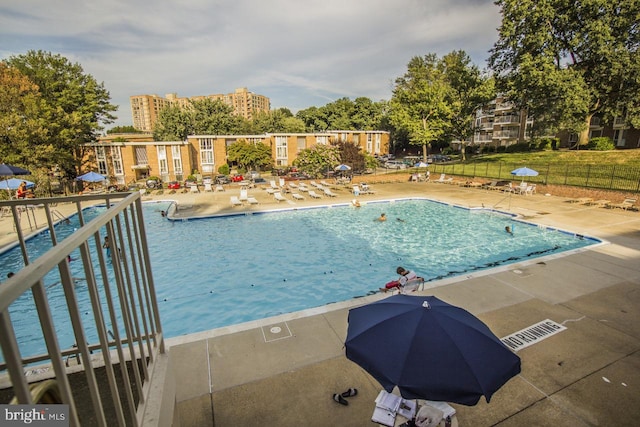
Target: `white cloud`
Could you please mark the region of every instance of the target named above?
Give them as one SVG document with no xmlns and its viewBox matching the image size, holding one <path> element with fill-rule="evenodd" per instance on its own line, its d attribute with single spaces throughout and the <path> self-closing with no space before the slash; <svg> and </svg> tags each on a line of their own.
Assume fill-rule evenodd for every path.
<svg viewBox="0 0 640 427">
<path fill-rule="evenodd" d="M 314 105 L 319 106 L 338 98 L 363 96 L 376 100 L 390 98 L 393 80 L 404 72 L 411 57 L 433 52 L 441 56 L 453 50 L 465 50 L 479 67 L 483 68 L 490 49 L 495 41 L 500 20 L 499 9 L 489 0 L 397 0 L 393 2 L 378 0 L 263 0 L 212 1 L 208 0 L 158 0 L 149 2 L 117 0 L 68 0 L 54 4 L 47 0 L 33 0 L 0 6 L 0 58 L 25 53 L 29 50 L 42 50 L 60 54 L 81 65 L 110 91 L 113 103 L 120 105 L 117 124 L 131 124 L 129 96 L 147 93 L 165 94 L 175 92 L 182 96 L 231 92 L 239 86 L 271 98 L 273 107 L 289 107 L 294 111 Z"/>
</svg>

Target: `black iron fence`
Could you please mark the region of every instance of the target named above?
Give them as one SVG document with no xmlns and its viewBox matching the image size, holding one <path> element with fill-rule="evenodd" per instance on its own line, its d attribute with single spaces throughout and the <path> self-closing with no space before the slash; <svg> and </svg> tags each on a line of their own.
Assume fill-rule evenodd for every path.
<svg viewBox="0 0 640 427">
<path fill-rule="evenodd" d="M 511 174 L 511 171 L 525 166 L 538 172 L 538 176 L 526 177 L 527 181 L 549 185 L 566 185 L 589 188 L 594 188 L 617 191 L 632 192 L 640 192 L 640 168 L 622 165 L 586 165 L 566 163 L 561 164 L 557 163 L 535 164 L 537 163 L 518 164 L 502 162 L 472 161 L 463 163 L 432 163 L 429 168 L 433 180 L 434 174 L 444 173 L 448 175 L 452 175 L 504 180 L 521 179 Z"/>
</svg>

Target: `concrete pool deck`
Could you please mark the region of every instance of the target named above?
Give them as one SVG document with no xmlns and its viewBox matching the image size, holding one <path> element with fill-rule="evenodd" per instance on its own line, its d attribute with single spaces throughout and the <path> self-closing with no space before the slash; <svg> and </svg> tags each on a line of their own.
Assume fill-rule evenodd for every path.
<svg viewBox="0 0 640 427">
<path fill-rule="evenodd" d="M 459 424 L 477 426 L 553 426 L 638 425 L 640 410 L 640 213 L 567 203 L 567 198 L 538 194 L 522 196 L 445 184 L 400 182 L 371 185 L 376 194 L 358 197 L 360 201 L 418 196 L 468 207 L 491 207 L 520 215 L 530 222 L 601 238 L 610 243 L 566 256 L 517 264 L 486 274 L 430 283 L 423 292 L 464 308 L 479 317 L 501 338 L 549 318 L 568 328 L 517 352 L 522 360 L 522 372 L 498 391 L 488 405 L 483 399 L 473 408 L 454 404 Z M 370 420 L 380 385 L 357 365 L 346 359 L 344 352 L 348 309 L 385 296 L 379 294 L 359 299 L 168 340 L 170 362 L 175 379 L 176 403 L 175 426 L 371 426 Z M 274 209 L 349 202 L 353 197 L 348 188 L 336 190 L 339 197 L 278 203 L 262 189 L 248 191 L 260 201 L 258 205 L 231 208 L 230 195 L 239 195 L 239 188 L 224 192 L 146 196 L 145 200 L 175 199 L 178 203 L 180 216 L 198 216 L 245 210 Z M 352 387 L 359 389 L 359 394 L 349 399 L 349 406 L 338 405 L 330 396 Z M 3 228 L 8 221 L 0 221 L 0 244 L 10 233 Z"/>
</svg>

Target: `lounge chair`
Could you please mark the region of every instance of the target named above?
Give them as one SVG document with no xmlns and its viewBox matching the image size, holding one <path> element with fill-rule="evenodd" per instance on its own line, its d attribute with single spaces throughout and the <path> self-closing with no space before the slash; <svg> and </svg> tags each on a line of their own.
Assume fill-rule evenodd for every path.
<svg viewBox="0 0 640 427">
<path fill-rule="evenodd" d="M 247 200 L 249 204 L 257 204 L 259 203 L 257 199 L 253 197 L 248 197 Z"/>
<path fill-rule="evenodd" d="M 207 192 L 213 192 L 212 184 L 209 182 L 208 182 L 204 184 L 204 191 Z"/>
<path fill-rule="evenodd" d="M 628 198 L 623 201 L 624 202 L 618 203 L 610 203 L 606 205 L 606 207 L 611 208 L 619 208 L 625 210 L 636 210 L 637 208 L 635 205 L 637 201 L 637 199 L 633 198 Z"/>
<path fill-rule="evenodd" d="M 268 188 L 266 189 L 267 193 L 272 195 L 279 191 L 279 189 L 275 188 Z"/>
<path fill-rule="evenodd" d="M 451 183 L 453 182 L 453 178 L 452 177 L 446 178 L 446 176 L 443 172 L 443 174 L 441 174 L 439 179 L 432 182 L 441 183 Z"/>
<path fill-rule="evenodd" d="M 360 187 L 361 193 L 362 194 L 374 194 L 374 191 L 365 183 L 361 183 Z"/>
<path fill-rule="evenodd" d="M 218 184 L 217 186 L 216 184 L 215 191 L 218 192 L 223 192 L 225 191 L 224 187 L 220 184 Z"/>
<path fill-rule="evenodd" d="M 528 185 L 526 190 L 525 191 L 525 195 L 534 195 L 532 194 L 536 193 L 536 184 L 531 184 L 533 185 Z"/>
<path fill-rule="evenodd" d="M 298 193 L 293 193 L 291 194 L 294 199 L 299 200 L 303 200 L 306 198 Z"/>
<path fill-rule="evenodd" d="M 276 184 L 275 180 L 270 180 L 270 188 L 273 189 L 278 190 L 280 189 Z"/>
<path fill-rule="evenodd" d="M 360 187 L 358 185 L 354 185 L 353 188 L 352 192 L 356 197 L 360 195 L 361 193 Z"/>
<path fill-rule="evenodd" d="M 329 188 L 323 188 L 323 190 L 324 194 L 330 197 L 337 197 L 337 194 L 332 192 Z"/>
<path fill-rule="evenodd" d="M 279 202 L 288 200 L 279 192 L 275 192 L 274 194 L 275 200 Z"/>
<path fill-rule="evenodd" d="M 288 185 L 292 188 L 297 189 L 298 187 L 299 186 L 292 182 Z"/>
<path fill-rule="evenodd" d="M 237 196 L 231 196 L 230 199 L 231 205 L 234 206 L 242 206 L 243 204 L 239 199 Z"/>
<path fill-rule="evenodd" d="M 593 200 L 593 198 L 587 197 L 584 197 L 580 198 L 572 199 L 568 200 L 569 203 L 582 204 L 588 204 L 592 202 Z"/>
<path fill-rule="evenodd" d="M 310 197 L 318 199 L 322 198 L 322 196 L 314 192 L 316 191 L 313 190 L 309 190 L 308 193 Z"/>
<path fill-rule="evenodd" d="M 318 188 L 320 185 L 314 181 L 312 180 L 308 182 L 310 183 L 309 184 L 314 187 Z"/>
<path fill-rule="evenodd" d="M 199 193 L 199 190 L 197 184 L 194 184 L 190 186 L 190 192 L 195 193 Z"/>
<path fill-rule="evenodd" d="M 528 185 L 526 182 L 522 181 L 519 185 L 518 187 L 514 188 L 514 192 L 518 193 L 519 194 L 524 195 L 526 192 Z"/>
<path fill-rule="evenodd" d="M 595 200 L 587 203 L 589 206 L 604 207 L 610 204 L 611 202 L 610 200 L 602 199 L 598 199 L 600 200 Z"/>
<path fill-rule="evenodd" d="M 298 187 L 299 191 L 304 192 L 308 192 L 309 190 L 305 183 L 300 183 Z"/>
<path fill-rule="evenodd" d="M 242 201 L 247 201 L 248 199 L 248 193 L 247 189 L 241 189 L 240 192 L 239 200 Z"/>
</svg>

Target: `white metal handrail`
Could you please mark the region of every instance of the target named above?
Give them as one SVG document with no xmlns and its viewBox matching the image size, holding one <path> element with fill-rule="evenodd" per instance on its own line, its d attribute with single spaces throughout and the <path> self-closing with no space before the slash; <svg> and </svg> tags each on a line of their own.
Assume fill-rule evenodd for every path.
<svg viewBox="0 0 640 427">
<path fill-rule="evenodd" d="M 140 425 L 154 362 L 165 350 L 144 225 L 140 192 L 78 196 L 50 199 L 30 199 L 27 204 L 37 206 L 47 225 L 37 233 L 48 232 L 53 247 L 32 262 L 27 243 L 28 238 L 23 235 L 19 212 L 27 203 L 17 200 L 0 202 L 0 207 L 11 209 L 16 235 L 16 242 L 20 247 L 25 266 L 0 286 L 0 344 L 5 363 L 0 364 L 0 376 L 7 372 L 17 400 L 19 404 L 33 404 L 25 372 L 29 370 L 26 365 L 35 361 L 48 361 L 59 386 L 61 398 L 70 408 L 70 425 L 77 426 L 84 424 L 79 417 L 67 375 L 71 372 L 64 362 L 65 355 L 75 354 L 84 371 L 95 420 L 101 427 L 108 424 L 102 399 L 110 399 L 114 408 L 117 425 Z M 10 306 L 29 290 L 32 294 L 47 350 L 47 355 L 22 355 L 18 346 L 20 339 L 11 321 Z M 44 281 L 45 276 L 53 271 L 57 271 L 64 294 L 66 308 L 73 330 L 77 348 L 61 349 L 55 327 Z M 83 270 L 93 315 L 87 320 L 81 315 L 74 281 L 67 258 L 75 249 L 80 252 Z M 66 221 L 69 215 L 54 222 L 59 216 L 52 207 L 65 202 L 73 203 L 81 226 L 63 241 L 58 242 L 55 224 Z M 97 204 L 109 207 L 92 221 L 86 222 L 83 212 L 85 208 Z M 106 231 L 111 244 L 111 261 L 102 250 L 91 252 L 91 245 L 101 249 L 101 234 Z M 108 387 L 100 387 L 93 371 L 98 368 L 105 368 Z M 95 327 L 98 343 L 88 343 L 85 331 L 88 325 Z M 121 385 L 118 384 L 113 366 L 120 364 Z M 123 393 L 126 406 L 120 402 Z"/>
</svg>

